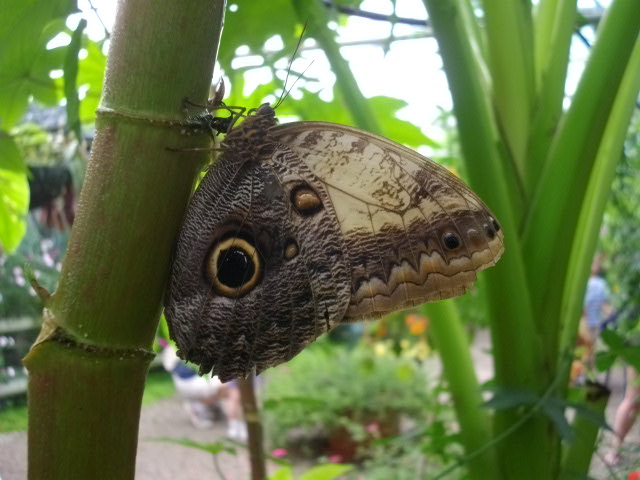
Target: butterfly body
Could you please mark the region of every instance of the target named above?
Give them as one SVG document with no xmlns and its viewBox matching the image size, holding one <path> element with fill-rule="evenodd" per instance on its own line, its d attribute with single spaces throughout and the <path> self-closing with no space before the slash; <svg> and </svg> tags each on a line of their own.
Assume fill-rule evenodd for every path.
<svg viewBox="0 0 640 480">
<path fill-rule="evenodd" d="M 166 301 L 166 316 L 182 357 L 201 366 L 201 372 L 214 371 L 223 381 L 287 361 L 317 337 L 340 323 L 380 316 L 399 309 L 463 294 L 476 278 L 476 272 L 496 263 L 503 250 L 503 235 L 493 215 L 471 190 L 440 166 L 393 142 L 349 127 L 310 121 L 278 126 L 273 109 L 265 103 L 229 132 L 221 144 L 222 153 L 203 179 L 190 204 L 178 242 Z"/>
</svg>

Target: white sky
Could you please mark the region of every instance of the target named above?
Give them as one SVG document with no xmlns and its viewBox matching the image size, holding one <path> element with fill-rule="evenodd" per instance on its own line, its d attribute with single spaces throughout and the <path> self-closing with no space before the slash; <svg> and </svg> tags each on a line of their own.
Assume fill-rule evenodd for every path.
<svg viewBox="0 0 640 480">
<path fill-rule="evenodd" d="M 432 124 L 439 113 L 439 107 L 449 111 L 451 107 L 451 99 L 434 37 L 419 39 L 395 41 L 385 56 L 382 45 L 358 45 L 342 47 L 342 54 L 348 60 L 363 93 L 367 97 L 382 95 L 403 99 L 408 103 L 407 107 L 400 111 L 398 116 L 419 126 L 429 136 L 437 140 L 442 138 L 442 132 Z M 390 23 L 350 16 L 346 27 L 338 27 L 339 42 L 361 41 L 388 38 L 391 28 Z M 315 60 L 306 75 L 318 78 L 320 83 L 326 86 L 317 93 L 325 100 L 329 100 L 331 86 L 335 80 L 327 60 L 320 51 L 306 50 L 303 54 L 305 67 L 311 57 Z M 566 89 L 569 96 L 574 92 L 589 50 L 575 35 L 572 46 L 572 63 L 569 70 Z M 78 5 L 88 22 L 86 33 L 91 39 L 98 40 L 103 37 L 103 27 L 86 0 L 79 0 Z M 399 16 L 423 19 L 427 17 L 422 0 L 397 0 L 396 12 Z M 93 5 L 98 9 L 100 17 L 110 32 L 115 18 L 116 3 L 112 0 L 93 0 Z M 360 7 L 364 10 L 385 14 L 392 14 L 392 3 L 387 0 L 365 0 Z M 245 89 L 251 91 L 257 84 L 269 82 L 271 73 L 266 69 L 262 71 L 253 72 L 247 77 Z M 405 25 L 396 25 L 394 35 L 418 34 L 422 29 Z M 580 8 L 593 8 L 598 6 L 597 0 L 578 0 Z M 74 29 L 80 19 L 80 14 L 69 18 L 68 26 Z M 279 39 L 272 39 L 267 44 L 268 48 L 278 49 Z M 582 33 L 593 41 L 593 32 L 585 28 Z M 611 0 L 601 0 L 600 4 L 607 6 Z M 250 62 L 251 58 L 241 59 L 244 64 Z M 232 5 L 234 0 L 229 0 L 227 4 Z"/>
</svg>

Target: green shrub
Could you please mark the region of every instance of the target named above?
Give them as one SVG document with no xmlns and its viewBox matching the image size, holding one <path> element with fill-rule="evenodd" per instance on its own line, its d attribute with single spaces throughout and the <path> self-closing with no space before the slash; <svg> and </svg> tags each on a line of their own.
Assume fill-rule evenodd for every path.
<svg viewBox="0 0 640 480">
<path fill-rule="evenodd" d="M 292 429 L 326 433 L 341 426 L 356 427 L 374 419 L 387 419 L 394 416 L 403 415 L 418 419 L 428 408 L 433 399 L 429 392 L 425 373 L 421 371 L 417 363 L 389 352 L 374 349 L 362 343 L 352 350 L 324 342 L 311 347 L 288 364 L 273 371 L 267 379 L 264 398 L 265 416 L 269 434 L 275 445 L 285 445 L 288 431 Z"/>
</svg>

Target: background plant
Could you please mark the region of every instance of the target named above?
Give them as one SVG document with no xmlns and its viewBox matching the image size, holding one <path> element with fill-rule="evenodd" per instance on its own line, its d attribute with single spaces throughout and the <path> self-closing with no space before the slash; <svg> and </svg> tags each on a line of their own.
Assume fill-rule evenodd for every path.
<svg viewBox="0 0 640 480">
<path fill-rule="evenodd" d="M 326 436 L 333 429 L 346 424 L 362 428 L 367 421 L 386 420 L 390 415 L 403 414 L 416 419 L 422 418 L 433 409 L 424 407 L 434 404 L 435 400 L 428 387 L 426 377 L 414 361 L 397 356 L 391 351 L 377 351 L 364 344 L 359 344 L 353 351 L 323 342 L 312 347 L 282 368 L 275 370 L 269 375 L 264 394 L 264 405 L 267 425 L 274 447 L 286 444 L 286 434 L 293 429 L 303 429 L 310 433 L 319 428 Z"/>
</svg>

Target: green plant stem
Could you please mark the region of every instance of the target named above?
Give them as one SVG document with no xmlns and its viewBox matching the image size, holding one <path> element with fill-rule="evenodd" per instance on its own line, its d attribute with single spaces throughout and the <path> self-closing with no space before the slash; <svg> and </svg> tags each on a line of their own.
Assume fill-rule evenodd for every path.
<svg viewBox="0 0 640 480">
<path fill-rule="evenodd" d="M 442 362 L 444 374 L 451 392 L 460 429 L 460 436 L 467 455 L 477 452 L 492 439 L 488 410 L 482 407 L 482 398 L 469 348 L 469 343 L 456 307 L 452 300 L 425 305 L 425 309 L 430 319 L 430 330 Z M 498 478 L 493 448 L 469 460 L 469 478 L 475 479 Z"/>
<path fill-rule="evenodd" d="M 301 22 L 307 22 L 310 36 L 315 38 L 325 53 L 337 78 L 336 83 L 342 95 L 343 102 L 353 118 L 356 127 L 380 135 L 385 135 L 374 113 L 360 89 L 347 61 L 341 55 L 339 46 L 335 39 L 335 32 L 328 28 L 329 19 L 325 8 L 322 3 L 314 0 L 295 0 L 293 3 Z"/>
<path fill-rule="evenodd" d="M 531 2 L 495 0 L 483 0 L 488 44 L 489 62 L 491 69 L 494 91 L 493 100 L 497 113 L 498 121 L 520 178 L 524 177 L 528 137 L 535 87 L 531 10 Z"/>
<path fill-rule="evenodd" d="M 635 108 L 635 100 L 640 89 L 640 40 L 637 40 L 625 73 L 599 148 L 580 213 L 576 234 L 572 248 L 562 300 L 561 317 L 563 321 L 560 345 L 560 352 L 572 351 L 575 344 L 584 296 L 584 288 L 590 272 L 591 260 L 594 256 L 597 244 L 600 227 L 617 165 L 620 159 L 629 122 Z M 562 374 L 566 380 L 563 385 L 567 384 L 570 373 L 568 367 Z"/>
<path fill-rule="evenodd" d="M 252 480 L 262 480 L 266 479 L 266 471 L 263 436 L 263 429 L 254 389 L 255 375 L 251 374 L 247 379 L 238 379 L 244 416 L 247 425 L 248 437 L 248 446 L 251 469 L 251 476 Z"/>
<path fill-rule="evenodd" d="M 570 480 L 578 478 L 587 478 L 592 455 L 596 447 L 596 442 L 599 430 L 599 426 L 591 420 L 577 412 L 573 423 L 574 441 L 568 445 L 563 458 L 563 463 L 561 473 L 558 479 L 565 480 Z M 596 416 L 604 416 L 605 410 L 611 393 L 609 389 L 602 385 L 593 383 L 588 383 L 587 388 L 586 407 Z"/>
<path fill-rule="evenodd" d="M 533 117 L 529 141 L 524 184 L 528 194 L 531 195 L 537 185 L 553 139 L 563 112 L 563 104 L 565 96 L 565 83 L 569 60 L 570 47 L 577 15 L 576 10 L 577 0 L 542 0 L 538 6 L 535 25 L 537 90 L 533 111 Z"/>
<path fill-rule="evenodd" d="M 103 94 L 96 124 L 96 136 L 57 291 L 46 304 L 41 334 L 24 361 L 29 371 L 29 476 L 35 479 L 103 478 L 116 479 L 133 478 L 140 404 L 164 288 L 169 271 L 173 244 L 197 172 L 207 155 L 170 151 L 167 147 L 206 146 L 210 139 L 181 136 L 181 104 L 184 96 L 203 103 L 208 93 L 222 23 L 224 1 L 212 0 L 193 3 L 189 9 L 178 3 L 163 4 L 161 8 L 152 0 L 121 0 L 112 37 Z"/>
<path fill-rule="evenodd" d="M 517 232 L 524 209 L 518 177 L 501 144 L 490 102 L 491 93 L 484 90 L 475 56 L 462 22 L 458 2 L 443 2 L 435 0 L 424 0 L 436 34 L 452 95 L 466 164 L 472 186 L 497 214 L 505 235 L 505 252 L 498 265 L 484 275 L 487 282 L 496 381 L 498 385 L 540 392 L 546 388 L 550 377 L 545 377 L 541 356 L 542 344 L 536 325 L 544 320 L 534 317 L 521 247 Z M 496 457 L 500 465 L 499 472 L 504 478 L 548 478 L 549 468 L 548 433 L 551 429 L 548 421 L 539 414 L 532 417 L 505 442 L 498 444 Z M 495 413 L 494 434 L 499 435 L 522 417 L 517 409 L 505 409 Z M 536 445 L 536 449 L 531 450 L 530 445 Z"/>
<path fill-rule="evenodd" d="M 523 248 L 528 254 L 528 274 L 530 287 L 541 290 L 534 306 L 538 316 L 544 320 L 541 331 L 547 340 L 545 344 L 545 357 L 555 362 L 560 300 L 573 238 L 575 237 L 578 215 L 599 146 L 621 81 L 640 30 L 640 3 L 635 0 L 614 0 L 600 26 L 597 40 L 567 114 L 553 141 L 540 182 L 533 199 L 523 235 Z"/>
</svg>

